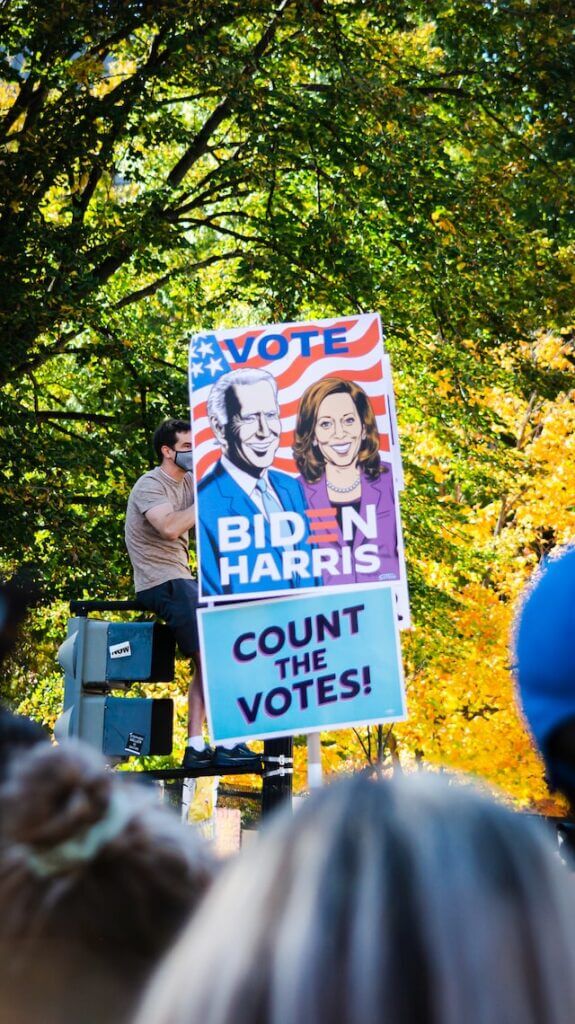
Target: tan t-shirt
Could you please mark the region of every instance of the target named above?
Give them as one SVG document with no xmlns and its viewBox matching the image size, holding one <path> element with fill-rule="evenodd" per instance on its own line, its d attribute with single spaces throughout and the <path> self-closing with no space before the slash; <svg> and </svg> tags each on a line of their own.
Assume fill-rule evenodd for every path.
<svg viewBox="0 0 575 1024">
<path fill-rule="evenodd" d="M 169 502 L 174 511 L 182 511 L 194 503 L 193 476 L 188 472 L 181 481 L 173 480 L 157 466 L 138 479 L 129 496 L 125 525 L 125 540 L 134 573 L 134 585 L 136 593 L 149 589 L 176 578 L 191 578 L 189 563 L 189 535 L 188 530 L 175 540 L 164 539 L 147 520 L 145 513 L 156 506 Z"/>
</svg>

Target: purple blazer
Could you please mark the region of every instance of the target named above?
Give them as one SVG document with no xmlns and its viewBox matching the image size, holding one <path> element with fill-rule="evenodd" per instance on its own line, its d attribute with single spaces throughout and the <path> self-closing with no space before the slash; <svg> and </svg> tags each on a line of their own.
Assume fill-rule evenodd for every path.
<svg viewBox="0 0 575 1024">
<path fill-rule="evenodd" d="M 360 469 L 361 483 L 360 516 L 365 520 L 367 515 L 367 506 L 371 504 L 376 505 L 377 538 L 365 538 L 356 528 L 352 546 L 354 552 L 363 544 L 377 544 L 380 564 L 376 572 L 357 572 L 354 567 L 351 573 L 342 573 L 336 577 L 324 570 L 322 575 L 324 585 L 340 585 L 352 583 L 369 583 L 399 579 L 399 562 L 395 504 L 392 468 L 387 464 L 383 464 L 386 468 L 377 479 L 370 479 Z M 312 509 L 323 509 L 331 507 L 325 474 L 315 483 L 308 483 L 302 476 L 298 478 L 303 490 L 307 508 Z M 341 552 L 344 542 L 341 530 L 337 525 L 338 541 L 320 542 L 318 547 L 331 547 Z"/>
</svg>

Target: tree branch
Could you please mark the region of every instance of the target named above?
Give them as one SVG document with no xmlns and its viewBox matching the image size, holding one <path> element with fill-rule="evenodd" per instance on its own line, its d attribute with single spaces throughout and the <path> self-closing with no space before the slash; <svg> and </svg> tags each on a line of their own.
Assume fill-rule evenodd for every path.
<svg viewBox="0 0 575 1024">
<path fill-rule="evenodd" d="M 156 106 L 164 106 L 186 102 L 192 102 L 205 99 L 208 97 L 217 95 L 217 90 L 210 90 L 208 89 L 203 92 L 199 93 L 161 99 L 156 100 Z"/>
<path fill-rule="evenodd" d="M 191 168 L 205 153 L 208 141 L 219 126 L 230 113 L 236 100 L 239 82 L 250 77 L 257 68 L 262 57 L 275 36 L 279 24 L 284 12 L 294 0 L 281 0 L 273 18 L 255 46 L 248 60 L 240 72 L 236 88 L 219 103 L 196 135 L 192 143 L 167 176 L 167 182 L 172 188 L 176 188 L 182 181 Z"/>
<path fill-rule="evenodd" d="M 20 116 L 28 108 L 34 97 L 35 92 L 41 87 L 33 77 L 29 76 L 27 80 L 20 85 L 19 91 L 11 107 L 10 107 L 2 120 L 1 128 L 3 137 L 7 136 L 13 124 Z"/>
<path fill-rule="evenodd" d="M 67 505 L 99 506 L 110 507 L 110 502 L 109 497 L 105 496 L 79 495 L 65 495 L 65 501 Z"/>
<path fill-rule="evenodd" d="M 194 199 L 181 206 L 171 208 L 168 212 L 168 220 L 176 219 L 179 215 L 184 214 L 191 210 L 201 207 L 207 202 L 217 203 L 250 194 L 248 189 L 244 190 L 234 189 L 229 190 L 231 186 L 225 186 L 226 190 L 225 194 L 222 193 L 213 199 L 214 189 L 207 189 Z"/>
<path fill-rule="evenodd" d="M 521 135 L 511 129 L 506 122 L 491 110 L 484 101 L 477 99 L 478 104 L 485 114 L 490 118 L 523 148 L 531 157 L 535 157 L 539 163 L 543 163 L 551 175 L 558 181 L 564 184 L 564 176 L 556 171 L 551 163 L 542 156 L 541 149 L 534 148 L 524 141 Z"/>
<path fill-rule="evenodd" d="M 112 308 L 117 310 L 152 295 L 170 279 L 188 274 L 218 262 L 234 259 L 241 257 L 242 251 L 238 249 L 225 253 L 208 257 L 191 265 L 177 270 L 169 272 L 147 286 L 143 288 L 130 293 L 118 301 Z"/>
<path fill-rule="evenodd" d="M 259 242 L 266 245 L 266 239 L 257 235 L 245 235 L 233 230 L 214 223 L 212 218 L 201 219 L 197 218 L 182 217 L 178 218 L 178 222 L 199 227 L 205 227 L 222 234 L 230 236 L 244 242 Z"/>
<path fill-rule="evenodd" d="M 354 727 L 353 731 L 361 746 L 367 761 L 371 766 L 371 752 L 370 750 L 364 741 L 358 730 Z"/>
<path fill-rule="evenodd" d="M 32 413 L 39 422 L 44 422 L 53 420 L 76 421 L 83 421 L 100 423 L 115 422 L 117 419 L 116 415 L 87 412 L 71 411 L 49 410 L 27 410 L 23 409 L 22 411 Z"/>
<path fill-rule="evenodd" d="M 524 447 L 527 429 L 529 425 L 532 416 L 535 410 L 538 398 L 538 394 L 535 391 L 531 393 L 525 413 L 518 432 L 516 444 L 517 448 L 520 450 Z"/>
<path fill-rule="evenodd" d="M 43 347 L 33 356 L 25 362 L 18 365 L 11 370 L 11 374 L 17 377 L 29 373 L 45 363 L 49 359 L 57 355 L 68 353 L 67 343 L 77 337 L 83 329 L 83 327 L 60 336 L 58 340 L 52 345 Z"/>
</svg>

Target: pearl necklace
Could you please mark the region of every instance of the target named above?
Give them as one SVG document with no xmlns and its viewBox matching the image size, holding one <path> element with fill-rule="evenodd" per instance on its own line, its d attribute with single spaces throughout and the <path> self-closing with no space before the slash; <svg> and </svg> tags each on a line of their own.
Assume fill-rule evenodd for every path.
<svg viewBox="0 0 575 1024">
<path fill-rule="evenodd" d="M 339 487 L 333 484 L 328 481 L 327 484 L 328 488 L 338 493 L 348 493 L 354 491 L 360 483 L 360 477 L 358 476 L 355 482 L 351 486 L 345 487 Z"/>
</svg>

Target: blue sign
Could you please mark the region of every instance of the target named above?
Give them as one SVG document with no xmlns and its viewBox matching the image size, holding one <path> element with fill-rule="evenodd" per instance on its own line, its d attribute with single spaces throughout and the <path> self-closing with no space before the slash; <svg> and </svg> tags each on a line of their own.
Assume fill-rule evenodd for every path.
<svg viewBox="0 0 575 1024">
<path fill-rule="evenodd" d="M 315 595 L 255 602 L 223 608 L 204 609 L 199 612 L 201 653 L 203 659 L 208 721 L 212 742 L 233 741 L 331 730 L 404 719 L 405 702 L 394 593 L 390 587 L 360 589 L 351 587 L 322 591 L 321 600 Z"/>
</svg>

